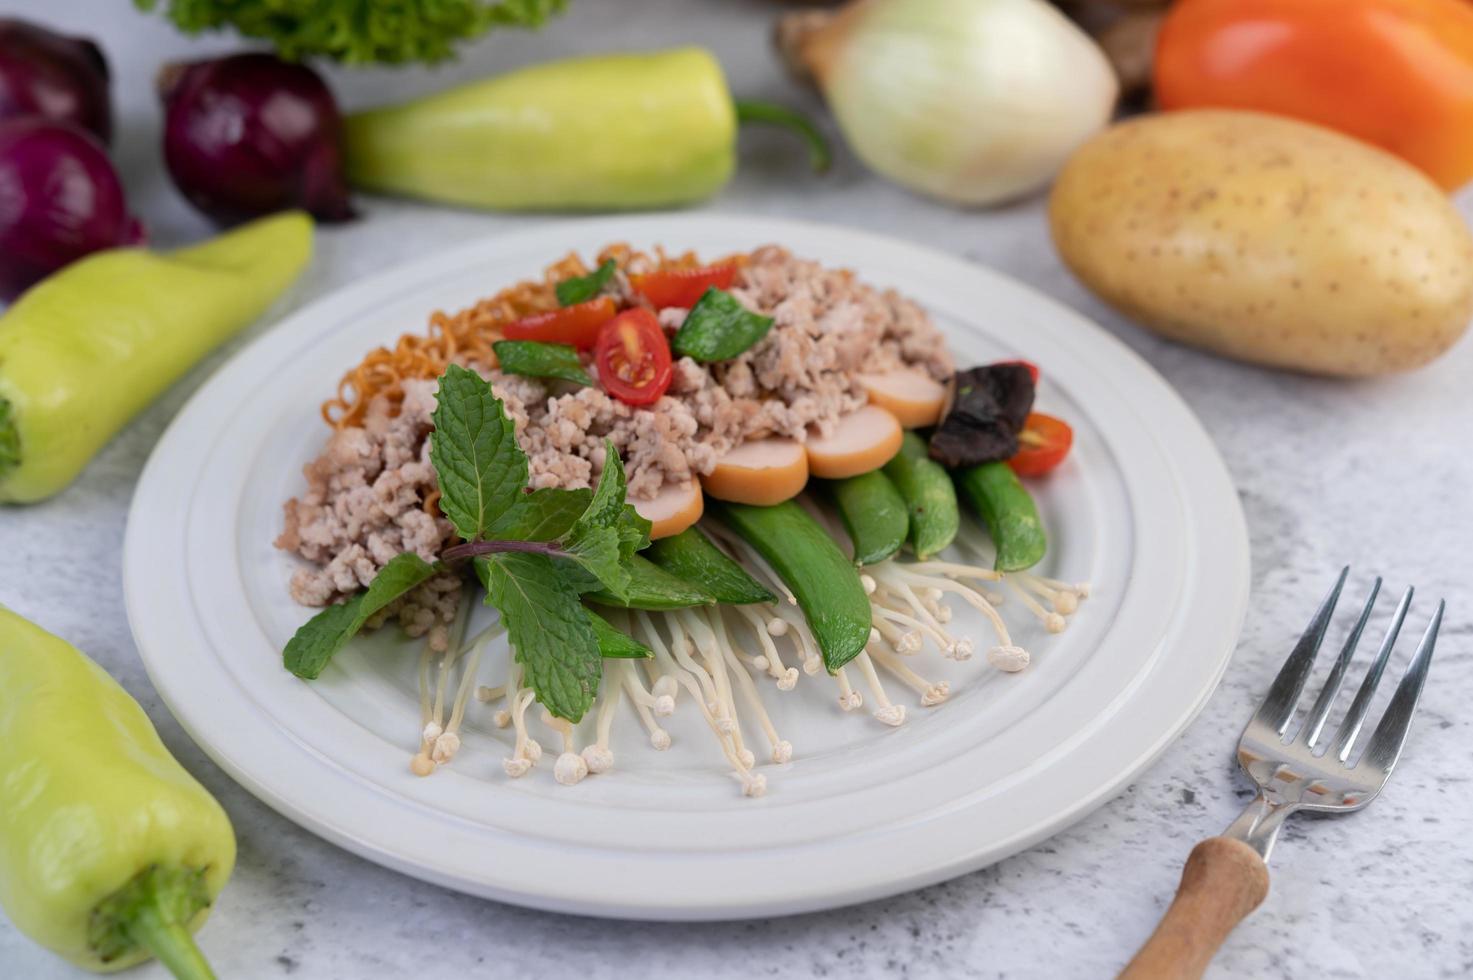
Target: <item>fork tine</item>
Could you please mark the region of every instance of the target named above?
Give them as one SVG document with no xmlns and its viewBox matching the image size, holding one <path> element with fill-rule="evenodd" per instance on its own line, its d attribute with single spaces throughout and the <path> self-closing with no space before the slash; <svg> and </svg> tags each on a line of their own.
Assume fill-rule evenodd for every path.
<svg viewBox="0 0 1473 980">
<path fill-rule="evenodd" d="M 1252 721 L 1272 727 L 1281 737 L 1293 717 L 1295 708 L 1329 624 L 1349 570 L 1348 565 L 1342 569 L 1333 588 L 1323 601 L 1304 633 L 1300 638 L 1278 674 Z"/>
<path fill-rule="evenodd" d="M 1413 587 L 1407 587 L 1394 613 L 1392 621 L 1375 659 L 1368 671 L 1340 727 L 1331 751 L 1343 763 L 1347 760 L 1359 735 L 1367 712 L 1399 634 L 1414 592 Z"/>
<path fill-rule="evenodd" d="M 1445 601 L 1439 601 L 1437 608 L 1401 681 L 1381 720 L 1376 727 L 1366 751 L 1357 765 L 1368 762 L 1388 775 L 1395 764 L 1406 741 L 1412 717 L 1416 709 L 1428 672 L 1445 606 Z"/>
<path fill-rule="evenodd" d="M 1328 716 L 1341 689 L 1344 676 L 1372 612 L 1383 580 L 1378 576 L 1374 581 L 1360 615 L 1353 629 L 1347 638 L 1331 671 L 1298 736 L 1308 748 L 1314 748 Z"/>
</svg>

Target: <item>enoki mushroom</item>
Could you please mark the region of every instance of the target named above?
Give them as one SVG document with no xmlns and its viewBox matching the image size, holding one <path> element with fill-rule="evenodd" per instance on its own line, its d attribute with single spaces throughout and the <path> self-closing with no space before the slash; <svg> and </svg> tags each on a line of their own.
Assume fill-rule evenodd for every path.
<svg viewBox="0 0 1473 980">
<path fill-rule="evenodd" d="M 924 709 L 942 704 L 954 693 L 950 682 L 926 676 L 926 654 L 964 662 L 974 656 L 974 638 L 949 631 L 955 601 L 979 612 L 993 634 L 984 656 L 990 666 L 1009 673 L 1026 669 L 1032 657 L 1014 638 L 999 608 L 1008 596 L 1049 633 L 1061 633 L 1090 588 L 1024 572 L 1003 574 L 992 570 L 991 546 L 979 530 L 966 526 L 958 538 L 959 551 L 978 562 L 894 559 L 863 569 L 861 580 L 872 604 L 870 643 L 849 664 L 831 674 L 823 669 L 821 650 L 791 592 L 752 548 L 719 527 L 712 527 L 711 536 L 780 598 L 773 604 L 699 607 L 663 612 L 607 610 L 610 622 L 652 650 L 644 661 L 606 660 L 600 693 L 582 724 L 575 726 L 544 711 L 530 712 L 535 696 L 512 657 L 503 684 L 476 686 L 477 670 L 486 647 L 503 633 L 494 625 L 463 645 L 464 612 L 452 626 L 453 643 L 437 661 L 427 648 L 419 664 L 423 732 L 410 768 L 423 776 L 452 761 L 461 745 L 459 734 L 471 697 L 488 707 L 498 728 L 513 728 L 514 742 L 502 768 L 512 779 L 527 775 L 542 757 L 542 746 L 531 730 L 540 725 L 558 748 L 552 776 L 566 786 L 612 770 L 616 762 L 610 739 L 615 725 L 632 715 L 657 752 L 670 748 L 673 739 L 661 721 L 690 704 L 745 795 L 762 796 L 768 787 L 763 764 L 783 765 L 794 758 L 794 747 L 778 730 L 763 699 L 793 692 L 805 674 L 826 685 L 842 713 L 868 713 L 878 723 L 895 728 L 906 723 L 908 698 Z"/>
</svg>

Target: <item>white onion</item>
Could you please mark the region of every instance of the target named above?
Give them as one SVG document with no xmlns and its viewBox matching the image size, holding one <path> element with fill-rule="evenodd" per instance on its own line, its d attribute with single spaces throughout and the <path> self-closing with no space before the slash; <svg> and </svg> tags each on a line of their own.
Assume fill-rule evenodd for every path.
<svg viewBox="0 0 1473 980">
<path fill-rule="evenodd" d="M 1047 184 L 1073 149 L 1107 124 L 1118 94 L 1118 81 L 1099 46 L 1045 0 L 855 0 L 832 17 L 819 22 L 793 45 L 799 60 L 819 83 L 853 150 L 875 171 L 911 189 L 952 202 L 984 206 L 1025 194 Z"/>
</svg>

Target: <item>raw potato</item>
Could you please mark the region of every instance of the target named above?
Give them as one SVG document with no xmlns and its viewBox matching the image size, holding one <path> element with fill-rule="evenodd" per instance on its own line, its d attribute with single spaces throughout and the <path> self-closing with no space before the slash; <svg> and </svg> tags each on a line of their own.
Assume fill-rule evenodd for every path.
<svg viewBox="0 0 1473 980">
<path fill-rule="evenodd" d="M 698 522 L 703 515 L 704 507 L 704 497 L 699 483 L 693 480 L 683 484 L 666 484 L 654 498 L 633 500 L 635 511 L 652 523 L 651 538 L 657 539 L 675 535 Z"/>
<path fill-rule="evenodd" d="M 1387 153 L 1321 127 L 1256 112 L 1194 110 L 1147 116 L 1117 125 L 1082 147 L 1066 165 L 1050 197 L 1050 217 L 1055 244 L 1069 268 L 1106 301 L 1142 324 L 1170 338 L 1251 362 L 1329 375 L 1363 376 L 1420 367 L 1447 350 L 1465 330 L 1473 313 L 1473 237 L 1443 193 L 1421 173 Z"/>
<path fill-rule="evenodd" d="M 809 473 L 807 453 L 802 443 L 791 439 L 775 437 L 748 441 L 727 452 L 702 482 L 706 493 L 719 500 L 761 506 L 770 506 L 792 498 L 802 491 L 808 480 Z"/>
</svg>

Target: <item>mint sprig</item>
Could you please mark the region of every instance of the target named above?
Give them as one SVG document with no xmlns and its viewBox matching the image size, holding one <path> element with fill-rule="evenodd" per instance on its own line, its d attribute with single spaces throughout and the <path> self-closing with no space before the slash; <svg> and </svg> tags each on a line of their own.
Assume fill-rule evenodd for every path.
<svg viewBox="0 0 1473 980">
<path fill-rule="evenodd" d="M 463 540 L 443 550 L 434 565 L 413 554 L 398 555 L 383 568 L 367 591 L 318 614 L 298 631 L 283 654 L 288 668 L 301 677 L 313 679 L 375 612 L 454 562 L 471 559 L 487 593 L 487 603 L 498 608 L 528 685 L 551 714 L 577 723 L 597 695 L 602 657 L 638 657 L 649 653 L 628 637 L 621 639 L 581 603 L 583 593 L 597 594 L 604 602 L 634 606 L 645 600 L 632 592 L 631 568 L 643 564 L 635 553 L 649 544 L 650 526 L 626 501 L 627 479 L 616 448 L 606 439 L 604 465 L 596 489 L 528 488 L 529 460 L 515 441 L 515 428 L 489 383 L 473 372 L 453 365 L 441 377 L 430 454 L 441 484 L 440 507 Z"/>
</svg>

